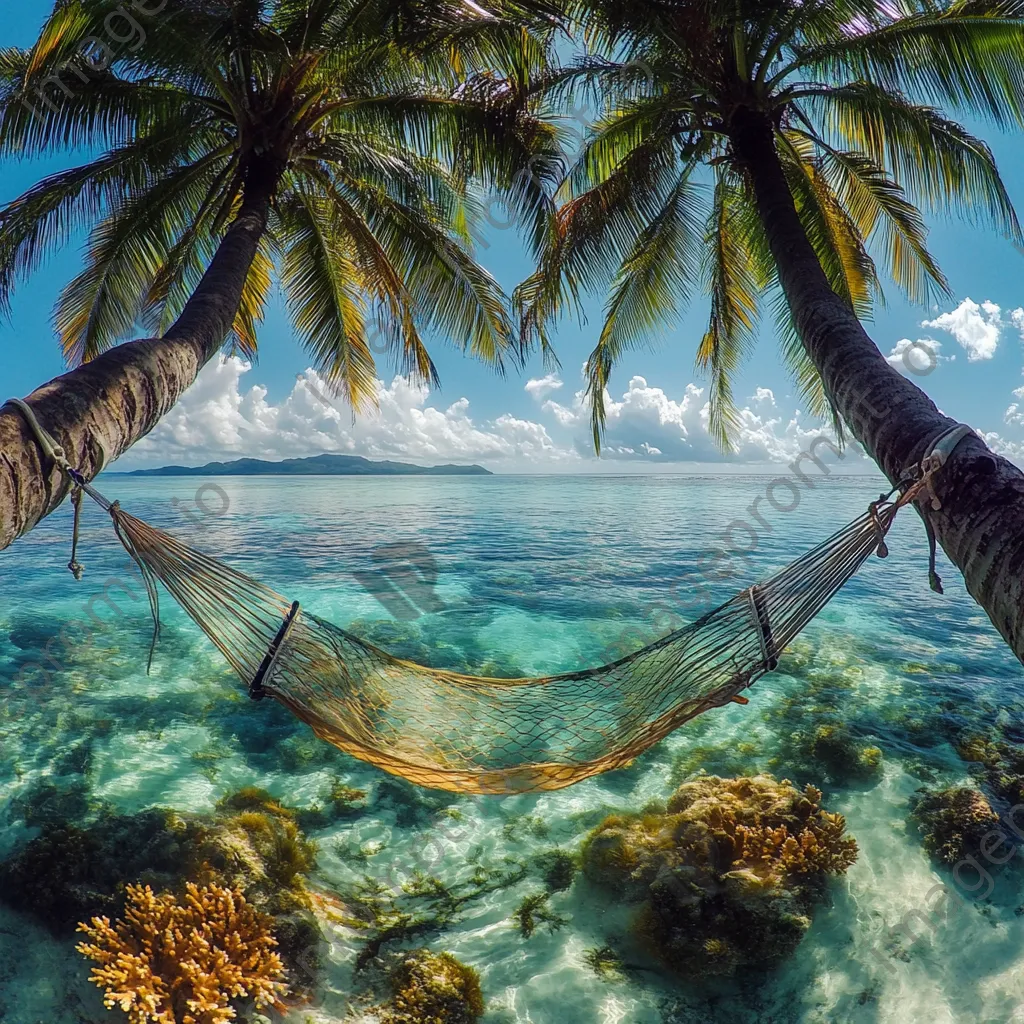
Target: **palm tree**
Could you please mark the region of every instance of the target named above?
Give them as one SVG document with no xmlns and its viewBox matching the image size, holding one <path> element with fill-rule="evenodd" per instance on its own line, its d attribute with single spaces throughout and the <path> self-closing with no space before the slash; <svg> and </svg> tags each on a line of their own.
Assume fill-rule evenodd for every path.
<svg viewBox="0 0 1024 1024">
<path fill-rule="evenodd" d="M 60 295 L 53 319 L 71 371 L 33 392 L 29 402 L 88 479 L 153 428 L 225 342 L 250 357 L 272 282 L 279 280 L 298 336 L 320 374 L 357 409 L 374 400 L 377 369 L 369 339 L 382 339 L 401 370 L 437 381 L 424 335 L 442 335 L 500 370 L 522 356 L 505 295 L 472 255 L 470 233 L 480 213 L 480 188 L 496 190 L 539 240 L 551 208 L 544 184 L 562 177 L 557 131 L 537 115 L 526 86 L 548 58 L 548 26 L 541 3 L 499 3 L 489 10 L 463 0 L 139 0 L 112 21 L 107 0 L 59 0 L 33 48 L 0 50 L 0 155 L 8 158 L 85 149 L 94 154 L 88 163 L 49 177 L 0 210 L 0 305 L 46 256 L 85 229 L 89 234 L 83 270 Z M 44 460 L 21 415 L 8 408 L 0 416 L 0 549 L 61 504 L 67 482 Z M 123 345 L 137 330 L 152 337 Z"/>
<path fill-rule="evenodd" d="M 609 288 L 604 327 L 585 368 L 595 441 L 600 447 L 606 384 L 623 351 L 643 343 L 702 287 L 710 296 L 711 320 L 696 357 L 710 374 L 710 422 L 714 435 L 727 445 L 733 423 L 730 381 L 753 342 L 762 305 L 775 307 L 784 357 L 813 410 L 845 424 L 894 484 L 919 462 L 937 437 L 954 425 L 921 390 L 889 366 L 860 323 L 881 293 L 878 263 L 912 301 L 927 301 L 950 290 L 929 250 L 922 212 L 960 213 L 1021 243 L 1020 227 L 988 146 L 951 118 L 958 113 L 1014 126 L 1024 123 L 1024 20 L 1012 15 L 1021 4 L 959 0 L 570 0 L 566 6 L 586 34 L 592 52 L 550 79 L 555 93 L 588 92 L 604 102 L 583 152 L 565 181 L 561 206 L 538 272 L 518 289 L 525 334 L 544 338 L 549 321 L 589 289 Z M 918 508 L 1015 654 L 1024 657 L 1024 475 L 971 434 L 934 485 L 941 510 L 919 501 Z"/>
</svg>

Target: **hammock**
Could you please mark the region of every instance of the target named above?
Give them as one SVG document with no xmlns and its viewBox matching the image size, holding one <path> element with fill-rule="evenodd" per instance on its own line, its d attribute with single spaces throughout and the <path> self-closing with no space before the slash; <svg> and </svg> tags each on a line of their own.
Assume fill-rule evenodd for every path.
<svg viewBox="0 0 1024 1024">
<path fill-rule="evenodd" d="M 311 726 L 317 736 L 356 757 L 420 785 L 467 793 L 507 794 L 560 788 L 624 765 L 686 721 L 711 708 L 746 700 L 738 695 L 777 664 L 779 654 L 880 545 L 899 505 L 881 504 L 771 578 L 744 591 L 692 623 L 630 655 L 596 669 L 538 678 L 498 679 L 462 675 L 401 660 L 292 603 L 258 581 L 191 548 L 112 505 L 109 510 L 122 543 L 143 572 L 155 619 L 159 622 L 157 579 L 217 646 L 256 699 L 274 698 Z"/>
<path fill-rule="evenodd" d="M 464 793 L 509 794 L 563 787 L 625 765 L 689 719 L 730 702 L 747 703 L 741 692 L 777 666 L 779 654 L 874 552 L 886 556 L 885 537 L 899 509 L 919 494 L 970 427 L 957 427 L 938 440 L 916 474 L 920 477 L 893 501 L 897 488 L 870 505 L 868 512 L 771 577 L 643 649 L 599 668 L 539 678 L 501 679 L 462 675 L 401 660 L 302 608 L 261 583 L 136 518 L 102 496 L 73 468 L 23 403 L 19 402 L 47 455 L 110 514 L 121 541 L 142 572 L 154 617 L 154 646 L 159 632 L 158 580 L 219 649 L 255 699 L 273 698 L 311 726 L 317 736 L 350 754 L 419 785 Z"/>
</svg>

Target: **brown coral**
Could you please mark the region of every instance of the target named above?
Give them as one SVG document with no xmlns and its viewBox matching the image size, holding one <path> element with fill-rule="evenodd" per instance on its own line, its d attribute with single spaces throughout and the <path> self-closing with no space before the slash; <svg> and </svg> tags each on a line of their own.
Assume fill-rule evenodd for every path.
<svg viewBox="0 0 1024 1024">
<path fill-rule="evenodd" d="M 390 981 L 395 994 L 389 1004 L 377 1010 L 382 1024 L 474 1024 L 483 1015 L 485 1006 L 477 972 L 447 953 L 436 954 L 420 950 L 405 956 L 392 973 Z"/>
<path fill-rule="evenodd" d="M 270 919 L 251 908 L 240 890 L 188 883 L 183 904 L 171 893 L 157 895 L 147 886 L 128 886 L 125 918 L 114 925 L 104 916 L 78 927 L 92 941 L 79 943 L 76 950 L 96 962 L 89 979 L 105 990 L 104 1003 L 109 1009 L 119 1005 L 132 1024 L 222 1024 L 237 1017 L 230 1001 L 252 996 L 257 1006 L 278 1005 L 287 988 L 279 979 L 284 971 L 270 927 Z"/>
<path fill-rule="evenodd" d="M 728 779 L 704 775 L 681 785 L 668 803 L 666 814 L 609 817 L 588 837 L 582 852 L 584 868 L 591 880 L 610 887 L 632 902 L 642 903 L 635 928 L 669 966 L 691 973 L 730 973 L 741 965 L 767 962 L 792 951 L 803 937 L 828 875 L 845 872 L 857 858 L 857 843 L 845 833 L 845 819 L 821 809 L 821 792 L 812 786 L 799 790 L 788 781 L 763 775 Z"/>
<path fill-rule="evenodd" d="M 956 787 L 938 791 L 922 791 L 913 803 L 912 814 L 919 824 L 925 848 L 943 863 L 954 864 L 968 856 L 977 856 L 986 837 L 998 832 L 1000 820 L 984 795 L 978 790 Z"/>
</svg>

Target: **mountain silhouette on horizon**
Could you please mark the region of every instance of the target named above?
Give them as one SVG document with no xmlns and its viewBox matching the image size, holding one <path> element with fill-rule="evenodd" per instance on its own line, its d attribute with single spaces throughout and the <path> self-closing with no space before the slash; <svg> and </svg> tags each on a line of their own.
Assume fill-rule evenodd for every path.
<svg viewBox="0 0 1024 1024">
<path fill-rule="evenodd" d="M 131 471 L 117 475 L 134 476 L 245 476 L 268 475 L 296 476 L 307 475 L 357 475 L 361 476 L 380 475 L 493 475 L 490 471 L 478 465 L 461 466 L 453 464 L 425 467 L 399 462 L 370 460 L 360 456 L 323 454 L 315 457 L 288 459 L 278 462 L 247 458 L 226 462 L 212 462 L 199 467 L 169 466 Z"/>
</svg>

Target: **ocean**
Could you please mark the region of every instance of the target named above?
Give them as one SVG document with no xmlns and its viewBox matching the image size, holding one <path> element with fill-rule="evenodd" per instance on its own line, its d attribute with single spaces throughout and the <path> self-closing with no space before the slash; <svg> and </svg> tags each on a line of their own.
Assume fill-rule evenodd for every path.
<svg viewBox="0 0 1024 1024">
<path fill-rule="evenodd" d="M 382 941 L 381 954 L 414 947 L 447 952 L 479 972 L 488 1024 L 679 1024 L 702 1021 L 998 1024 L 1024 1020 L 1024 850 L 1011 845 L 1006 865 L 943 865 L 930 855 L 911 809 L 919 790 L 981 785 L 987 749 L 1024 742 L 1024 672 L 940 552 L 944 596 L 928 589 L 926 535 L 914 510 L 903 510 L 890 534 L 888 559 L 872 558 L 785 654 L 778 669 L 746 691 L 751 703 L 706 711 L 622 769 L 555 792 L 497 798 L 418 789 L 317 740 L 308 728 L 271 701 L 251 702 L 215 647 L 161 594 L 162 631 L 147 675 L 152 624 L 145 595 L 103 511 L 86 501 L 79 555 L 86 572 L 79 583 L 68 572 L 72 520 L 67 505 L 0 556 L 0 860 L 15 857 L 46 826 L 90 827 L 158 807 L 201 817 L 243 787 L 259 787 L 294 810 L 317 854 L 306 882 L 324 939 L 315 981 L 284 1019 L 297 1024 L 376 1019 L 360 994 L 368 935 L 366 906 L 421 922 L 406 935 Z M 860 514 L 880 495 L 882 478 L 823 476 L 810 464 L 804 477 L 686 476 L 319 478 L 101 478 L 98 486 L 125 509 L 264 582 L 303 607 L 403 658 L 471 674 L 509 676 L 564 672 L 615 660 L 780 568 Z M 603 818 L 662 807 L 677 786 L 702 772 L 727 778 L 767 773 L 822 790 L 821 806 L 843 816 L 860 852 L 852 868 L 830 879 L 797 950 L 775 962 L 706 978 L 671 972 L 636 939 L 629 906 L 581 872 L 554 886 L 543 881 L 556 853 L 574 855 Z M 0 1021 L 20 1024 L 115 1021 L 69 936 L 0 895 Z M 869 772 L 850 772 L 839 755 L 875 750 Z M 313 813 L 336 793 L 362 794 L 335 814 Z M 523 902 L 536 895 L 532 934 L 523 925 Z M 614 969 L 599 970 L 597 950 L 617 950 Z"/>
</svg>

